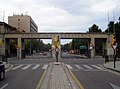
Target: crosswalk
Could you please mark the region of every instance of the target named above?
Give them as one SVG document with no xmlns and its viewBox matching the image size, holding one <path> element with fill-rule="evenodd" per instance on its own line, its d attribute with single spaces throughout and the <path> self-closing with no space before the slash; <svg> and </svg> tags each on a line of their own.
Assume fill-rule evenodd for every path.
<svg viewBox="0 0 120 89">
<path fill-rule="evenodd" d="M 90 64 L 92 65 L 84 64 L 65 64 L 68 69 L 72 70 L 76 69 L 81 70 L 103 70 L 105 69 L 98 64 Z M 18 64 L 14 65 L 14 67 L 10 70 L 17 70 L 17 69 L 21 70 L 25 70 L 29 69 L 33 70 L 42 69 L 44 70 L 48 68 L 48 64 Z"/>
<path fill-rule="evenodd" d="M 10 70 L 18 70 L 16 69 L 25 70 L 30 69 L 34 70 L 41 69 L 47 69 L 48 65 L 48 64 L 41 65 L 39 64 L 16 64 L 18 65 L 14 65 L 14 67 Z"/>
<path fill-rule="evenodd" d="M 93 64 L 95 65 L 91 64 L 92 65 L 83 64 L 79 65 L 77 64 L 71 65 L 73 64 L 69 65 L 71 64 L 66 64 L 66 67 L 71 70 L 72 69 L 87 70 L 103 70 L 105 69 L 101 66 L 99 65 L 101 64 Z"/>
</svg>

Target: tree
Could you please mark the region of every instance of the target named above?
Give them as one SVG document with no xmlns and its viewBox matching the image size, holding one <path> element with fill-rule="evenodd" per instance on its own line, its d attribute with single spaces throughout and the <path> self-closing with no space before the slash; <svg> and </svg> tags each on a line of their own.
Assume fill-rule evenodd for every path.
<svg viewBox="0 0 120 89">
<path fill-rule="evenodd" d="M 116 39 L 117 45 L 117 49 L 118 53 L 117 51 L 118 54 L 116 54 L 120 56 L 120 22 L 115 23 L 112 21 L 110 21 L 108 25 L 108 28 L 104 31 L 107 32 L 109 31 L 109 33 L 113 33 L 113 35 L 115 30 Z"/>
<path fill-rule="evenodd" d="M 89 28 L 89 32 L 102 32 L 102 30 L 95 24 L 94 24 Z"/>
<path fill-rule="evenodd" d="M 108 28 L 104 31 L 107 32 L 113 33 L 114 31 L 114 25 L 115 25 L 113 21 L 110 21 L 108 25 Z"/>
</svg>

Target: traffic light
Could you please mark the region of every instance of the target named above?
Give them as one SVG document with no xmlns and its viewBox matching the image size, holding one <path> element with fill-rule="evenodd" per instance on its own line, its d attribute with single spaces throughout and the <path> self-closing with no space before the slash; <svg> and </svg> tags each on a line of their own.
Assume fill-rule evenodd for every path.
<svg viewBox="0 0 120 89">
<path fill-rule="evenodd" d="M 116 43 L 116 37 L 117 36 L 113 35 L 112 40 L 112 45 L 115 45 Z"/>
</svg>

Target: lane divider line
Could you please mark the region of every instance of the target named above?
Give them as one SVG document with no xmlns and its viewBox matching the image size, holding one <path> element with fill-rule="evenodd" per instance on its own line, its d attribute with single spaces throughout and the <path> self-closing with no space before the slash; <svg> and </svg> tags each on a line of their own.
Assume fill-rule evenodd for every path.
<svg viewBox="0 0 120 89">
<path fill-rule="evenodd" d="M 47 69 L 46 68 L 42 76 L 39 81 L 37 86 L 36 89 L 40 89 L 42 83 L 46 73 Z"/>
<path fill-rule="evenodd" d="M 84 89 L 83 85 L 80 83 L 80 80 L 79 82 L 75 75 L 70 71 L 72 70 L 69 70 L 69 71 L 74 79 L 78 85 L 80 89 Z"/>
</svg>

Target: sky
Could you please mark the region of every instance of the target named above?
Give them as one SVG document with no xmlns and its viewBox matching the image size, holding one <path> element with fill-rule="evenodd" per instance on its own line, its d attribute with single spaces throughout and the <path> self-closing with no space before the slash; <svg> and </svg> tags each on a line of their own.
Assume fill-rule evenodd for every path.
<svg viewBox="0 0 120 89">
<path fill-rule="evenodd" d="M 25 15 L 30 15 L 37 25 L 38 27 L 38 32 L 84 32 L 88 31 L 88 28 L 95 24 L 104 31 L 107 28 L 108 22 L 114 20 L 116 23 L 118 20 L 119 15 L 120 17 L 120 0 L 0 0 L 0 21 L 6 21 L 4 22 L 8 23 L 8 16 L 12 16 L 14 14 L 19 15 L 17 14 L 21 15 L 22 12 L 24 16 Z M 113 14 L 114 12 L 114 16 Z M 108 14 L 109 12 L 109 15 Z M 109 20 L 108 18 L 109 17 Z"/>
</svg>

